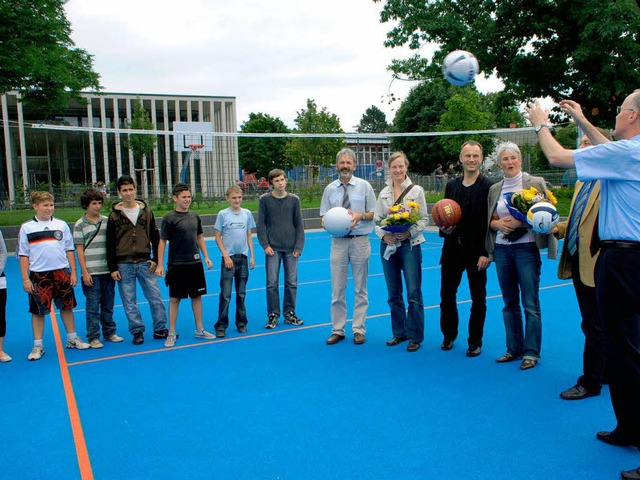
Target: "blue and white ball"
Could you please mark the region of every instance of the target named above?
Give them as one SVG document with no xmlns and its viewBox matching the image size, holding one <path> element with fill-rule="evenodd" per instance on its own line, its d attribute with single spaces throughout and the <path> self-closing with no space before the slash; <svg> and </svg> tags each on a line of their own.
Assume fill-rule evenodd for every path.
<svg viewBox="0 0 640 480">
<path fill-rule="evenodd" d="M 559 222 L 559 216 L 557 210 L 553 204 L 546 202 L 540 202 L 533 205 L 529 210 L 527 214 L 527 220 L 535 232 L 542 234 L 546 234 L 550 232 L 553 227 Z"/>
<path fill-rule="evenodd" d="M 343 237 L 351 232 L 351 225 L 352 217 L 348 210 L 342 207 L 334 207 L 327 211 L 323 218 L 324 229 L 333 237 Z"/>
<path fill-rule="evenodd" d="M 475 56 L 469 52 L 461 50 L 457 50 L 448 54 L 443 61 L 442 68 L 443 73 L 446 80 L 453 85 L 458 86 L 464 86 L 474 81 L 475 77 L 479 71 L 479 65 Z"/>
</svg>

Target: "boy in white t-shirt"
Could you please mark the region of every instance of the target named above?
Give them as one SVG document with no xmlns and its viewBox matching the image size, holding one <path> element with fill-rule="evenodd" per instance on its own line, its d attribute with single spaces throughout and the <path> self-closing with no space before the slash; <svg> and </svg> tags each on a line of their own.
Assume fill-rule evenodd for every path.
<svg viewBox="0 0 640 480">
<path fill-rule="evenodd" d="M 23 223 L 20 229 L 16 254 L 19 258 L 24 290 L 29 294 L 29 311 L 32 315 L 32 324 L 34 339 L 34 346 L 27 360 L 35 361 L 40 359 L 45 353 L 43 345 L 44 321 L 45 315 L 51 312 L 52 301 L 60 310 L 60 314 L 67 333 L 66 348 L 87 349 L 91 346 L 77 336 L 73 310 L 76 306 L 74 288 L 77 284 L 77 277 L 74 253 L 75 249 L 72 234 L 66 222 L 53 217 L 54 208 L 54 198 L 51 193 L 43 191 L 33 191 L 30 196 L 36 214 L 30 221 Z"/>
<path fill-rule="evenodd" d="M 235 323 L 239 333 L 246 333 L 248 323 L 245 305 L 246 287 L 250 269 L 255 268 L 254 251 L 251 229 L 257 227 L 251 211 L 241 208 L 243 194 L 241 188 L 237 186 L 232 186 L 227 190 L 226 197 L 230 206 L 219 212 L 214 226 L 215 232 L 215 239 L 222 255 L 218 321 L 215 325 L 215 333 L 218 338 L 223 338 L 229 323 L 228 312 L 231 299 L 232 284 L 235 280 L 236 298 L 236 318 Z"/>
</svg>

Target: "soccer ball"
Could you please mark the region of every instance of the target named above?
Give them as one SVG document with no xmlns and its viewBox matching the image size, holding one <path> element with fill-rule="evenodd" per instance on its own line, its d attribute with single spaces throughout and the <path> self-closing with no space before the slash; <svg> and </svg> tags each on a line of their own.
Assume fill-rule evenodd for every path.
<svg viewBox="0 0 640 480">
<path fill-rule="evenodd" d="M 351 229 L 351 225 L 352 217 L 348 210 L 342 207 L 333 207 L 324 216 L 324 228 L 332 237 L 343 237 L 349 233 Z"/>
<path fill-rule="evenodd" d="M 443 61 L 442 70 L 446 80 L 453 85 L 458 86 L 464 86 L 472 82 L 479 71 L 479 65 L 475 56 L 469 52 L 461 50 L 457 50 L 448 54 Z"/>
<path fill-rule="evenodd" d="M 541 234 L 546 234 L 559 222 L 559 216 L 555 206 L 547 202 L 540 202 L 533 205 L 529 210 L 527 214 L 527 221 L 532 226 L 534 231 Z"/>
</svg>

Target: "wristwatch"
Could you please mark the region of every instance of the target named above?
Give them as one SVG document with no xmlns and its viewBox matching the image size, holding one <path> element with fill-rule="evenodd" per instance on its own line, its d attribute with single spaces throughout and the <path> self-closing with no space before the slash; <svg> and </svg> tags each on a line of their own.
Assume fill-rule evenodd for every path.
<svg viewBox="0 0 640 480">
<path fill-rule="evenodd" d="M 534 127 L 535 134 L 536 133 L 538 133 L 542 128 L 546 128 L 550 129 L 550 126 L 547 124 L 541 124 Z"/>
</svg>

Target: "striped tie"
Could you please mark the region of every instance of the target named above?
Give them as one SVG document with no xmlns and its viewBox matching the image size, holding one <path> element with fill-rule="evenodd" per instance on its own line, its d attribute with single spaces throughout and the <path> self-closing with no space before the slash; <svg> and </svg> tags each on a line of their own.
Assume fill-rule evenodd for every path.
<svg viewBox="0 0 640 480">
<path fill-rule="evenodd" d="M 348 210 L 349 209 L 351 208 L 350 197 L 349 199 L 348 189 L 347 191 L 348 184 L 341 184 L 344 189 L 344 193 L 342 203 L 342 207 Z"/>
<path fill-rule="evenodd" d="M 571 215 L 570 220 L 567 238 L 567 247 L 569 252 L 572 256 L 578 251 L 578 235 L 579 225 L 587 203 L 588 199 L 593 187 L 594 181 L 590 181 L 585 183 L 579 193 L 574 205 L 573 211 Z"/>
</svg>

